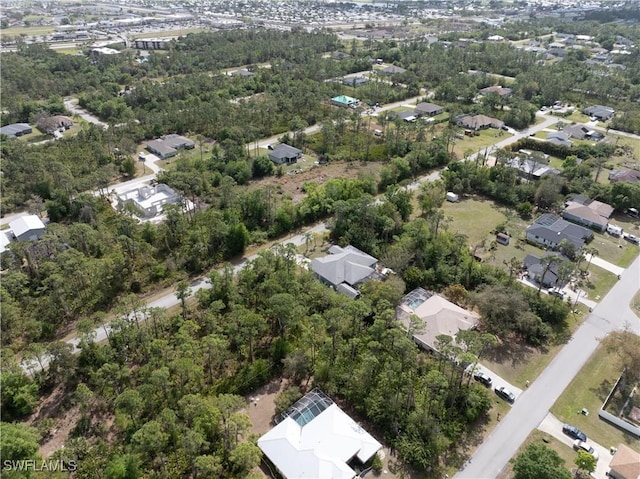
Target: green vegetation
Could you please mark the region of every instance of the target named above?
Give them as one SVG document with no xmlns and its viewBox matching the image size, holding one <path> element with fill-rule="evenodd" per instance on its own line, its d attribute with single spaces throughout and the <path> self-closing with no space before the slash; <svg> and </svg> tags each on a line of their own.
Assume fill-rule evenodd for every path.
<svg viewBox="0 0 640 479">
<path fill-rule="evenodd" d="M 597 349 L 552 408 L 551 412 L 561 420 L 569 423 L 584 431 L 587 436 L 605 447 L 615 446 L 621 442 L 636 448 L 640 445 L 640 441 L 632 436 L 601 420 L 597 414 L 621 373 L 621 364 L 615 360 L 615 353 L 607 351 L 606 347 L 602 346 Z M 579 412 L 584 408 L 588 409 L 591 413 L 586 417 Z"/>
<path fill-rule="evenodd" d="M 532 443 L 516 456 L 513 465 L 514 479 L 571 479 L 571 472 L 564 467 L 565 461 L 553 450 L 542 444 Z"/>
</svg>

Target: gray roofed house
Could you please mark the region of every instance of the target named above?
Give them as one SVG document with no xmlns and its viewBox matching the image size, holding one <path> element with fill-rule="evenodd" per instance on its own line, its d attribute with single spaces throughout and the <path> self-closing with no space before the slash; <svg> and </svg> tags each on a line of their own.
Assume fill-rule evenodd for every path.
<svg viewBox="0 0 640 479">
<path fill-rule="evenodd" d="M 422 115 L 431 116 L 435 116 L 440 114 L 445 110 L 442 106 L 435 104 L 426 102 L 422 102 L 417 104 L 414 110 L 414 114 L 418 116 Z"/>
<path fill-rule="evenodd" d="M 566 202 L 566 207 L 562 214 L 563 218 L 570 221 L 592 228 L 602 231 L 606 229 L 609 219 L 613 213 L 614 209 L 612 206 L 580 195 L 575 195 Z"/>
<path fill-rule="evenodd" d="M 501 128 L 504 124 L 503 122 L 495 118 L 484 115 L 463 115 L 456 118 L 457 125 L 467 128 L 476 130 L 485 129 L 490 127 L 497 128 Z"/>
<path fill-rule="evenodd" d="M 437 294 L 427 291 L 422 288 L 417 288 L 405 296 L 396 310 L 396 318 L 407 331 L 410 327 L 411 316 L 414 315 L 424 322 L 424 327 L 421 331 L 412 332 L 413 339 L 416 343 L 425 348 L 437 351 L 437 336 L 442 335 L 447 335 L 455 339 L 459 331 L 464 330 L 474 329 L 480 319 L 473 313 L 460 307 Z"/>
<path fill-rule="evenodd" d="M 608 177 L 611 182 L 627 182 L 635 184 L 640 182 L 640 171 L 634 170 L 627 169 L 623 170 L 615 170 L 610 173 Z"/>
<path fill-rule="evenodd" d="M 355 286 L 367 280 L 377 276 L 376 269 L 375 269 L 379 260 L 350 245 L 343 248 L 334 244 L 329 250 L 330 254 L 324 257 L 314 259 L 311 263 L 311 269 L 321 281 L 331 286 L 338 291 L 350 297 L 354 297 Z"/>
<path fill-rule="evenodd" d="M 388 75 L 392 75 L 405 73 L 407 69 L 393 65 L 389 66 L 381 69 L 380 71 Z"/>
<path fill-rule="evenodd" d="M 546 163 L 524 158 L 524 157 L 517 156 L 507 161 L 506 166 L 518 170 L 519 175 L 524 178 L 537 180 L 550 175 L 557 176 L 561 171 L 551 167 Z"/>
<path fill-rule="evenodd" d="M 596 105 L 583 109 L 583 113 L 591 117 L 595 117 L 599 120 L 604 121 L 611 119 L 615 113 L 615 109 L 609 106 L 597 105 Z"/>
<path fill-rule="evenodd" d="M 368 78 L 364 76 L 356 76 L 354 77 L 349 77 L 343 78 L 343 79 L 342 83 L 347 86 L 350 86 L 356 88 L 365 84 L 369 82 L 369 78 Z"/>
<path fill-rule="evenodd" d="M 195 143 L 191 140 L 180 135 L 174 134 L 169 134 L 157 139 L 149 141 L 146 146 L 147 150 L 156 155 L 162 159 L 166 159 L 176 155 L 180 149 L 192 149 L 195 147 Z"/>
<path fill-rule="evenodd" d="M 0 128 L 0 134 L 5 135 L 10 138 L 13 138 L 32 133 L 32 127 L 25 123 L 15 123 L 13 124 L 6 125 Z"/>
<path fill-rule="evenodd" d="M 298 159 L 302 157 L 303 152 L 299 149 L 283 143 L 281 143 L 275 147 L 270 151 L 268 155 L 271 160 L 276 164 L 280 165 L 285 164 L 291 164 L 296 163 Z"/>
<path fill-rule="evenodd" d="M 586 126 L 586 125 L 580 124 L 566 126 L 562 131 L 567 134 L 568 134 L 570 138 L 581 139 L 581 140 L 585 139 L 597 141 L 601 140 L 605 137 L 603 134 Z"/>
<path fill-rule="evenodd" d="M 568 133 L 560 131 L 556 132 L 552 132 L 548 133 L 547 138 L 546 138 L 548 142 L 568 147 L 572 147 L 573 143 L 569 140 L 570 136 Z"/>
<path fill-rule="evenodd" d="M 511 95 L 513 91 L 513 89 L 507 87 L 503 87 L 499 85 L 490 86 L 479 90 L 479 95 L 486 95 L 494 93 L 501 97 L 507 97 Z"/>
<path fill-rule="evenodd" d="M 558 283 L 559 277 L 559 266 L 565 261 L 571 261 L 567 257 L 555 252 L 547 252 L 541 257 L 531 254 L 526 256 L 523 263 L 523 269 L 527 271 L 527 275 L 532 281 L 541 282 L 543 286 L 547 287 L 564 286 L 564 284 Z M 548 257 L 553 256 L 558 259 L 550 263 L 548 269 L 543 263 L 543 259 Z M 544 278 L 542 276 L 544 272 Z"/>
<path fill-rule="evenodd" d="M 550 248 L 557 248 L 563 240 L 566 240 L 578 249 L 593 238 L 593 232 L 587 228 L 569 222 L 551 213 L 545 213 L 537 219 L 526 229 L 526 239 L 531 242 Z"/>
</svg>

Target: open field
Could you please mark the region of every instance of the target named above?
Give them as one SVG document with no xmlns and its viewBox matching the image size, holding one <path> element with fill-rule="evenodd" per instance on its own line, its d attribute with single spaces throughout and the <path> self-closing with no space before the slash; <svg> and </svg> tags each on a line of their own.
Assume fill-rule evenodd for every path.
<svg viewBox="0 0 640 479">
<path fill-rule="evenodd" d="M 446 217 L 450 217 L 451 221 L 448 225 L 449 229 L 463 234 L 468 237 L 470 246 L 480 243 L 483 240 L 487 240 L 487 243 L 494 239 L 494 235 L 490 233 L 495 227 L 507 220 L 507 216 L 490 200 L 468 198 L 456 203 L 444 202 L 443 209 Z"/>
<path fill-rule="evenodd" d="M 13 36 L 19 36 L 24 35 L 28 36 L 39 35 L 44 35 L 49 34 L 54 32 L 54 26 L 31 26 L 29 27 L 12 27 L 0 30 L 0 37 Z"/>
<path fill-rule="evenodd" d="M 568 422 L 582 430 L 590 438 L 605 447 L 615 446 L 622 442 L 635 449 L 640 448 L 640 440 L 620 430 L 600 419 L 597 413 L 618 378 L 621 371 L 617 364 L 615 354 L 609 353 L 601 346 L 596 351 L 553 406 L 551 412 L 561 420 Z M 581 415 L 582 408 L 587 408 L 591 413 L 587 416 Z"/>
<path fill-rule="evenodd" d="M 553 437 L 543 432 L 536 429 L 530 434 L 518 450 L 514 457 L 524 450 L 529 444 L 543 444 L 553 450 L 565 461 L 564 466 L 570 470 L 576 467 L 574 463 L 577 454 L 569 447 Z M 510 461 L 497 479 L 509 479 L 513 477 L 513 471 L 512 464 Z"/>
</svg>

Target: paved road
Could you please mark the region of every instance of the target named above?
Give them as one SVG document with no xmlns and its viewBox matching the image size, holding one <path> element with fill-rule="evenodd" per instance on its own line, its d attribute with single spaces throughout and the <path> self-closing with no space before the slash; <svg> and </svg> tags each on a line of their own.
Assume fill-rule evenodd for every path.
<svg viewBox="0 0 640 479">
<path fill-rule="evenodd" d="M 64 101 L 65 108 L 73 114 L 78 116 L 89 122 L 97 125 L 102 127 L 102 128 L 106 129 L 110 126 L 107 123 L 103 122 L 96 117 L 92 115 L 85 110 L 77 106 L 78 100 L 75 98 L 66 98 Z"/>
<path fill-rule="evenodd" d="M 493 479 L 500 473 L 526 438 L 543 420 L 551 407 L 597 348 L 601 338 L 611 331 L 618 330 L 628 325 L 636 334 L 640 334 L 640 319 L 631 311 L 629 304 L 640 285 L 640 256 L 623 272 L 621 278 L 587 318 L 569 342 L 558 354 L 538 378 L 520 396 L 511 410 L 503 419 L 470 459 L 469 464 L 454 477 L 461 479 Z"/>
</svg>

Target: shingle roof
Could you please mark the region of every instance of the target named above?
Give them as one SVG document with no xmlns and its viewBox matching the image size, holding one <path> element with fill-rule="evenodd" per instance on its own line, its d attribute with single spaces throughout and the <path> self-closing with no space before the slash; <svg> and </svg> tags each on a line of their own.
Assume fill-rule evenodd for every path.
<svg viewBox="0 0 640 479">
<path fill-rule="evenodd" d="M 350 245 L 344 248 L 337 246 L 331 247 L 329 251 L 331 254 L 321 258 L 317 258 L 312 261 L 311 266 L 313 271 L 334 286 L 336 286 L 343 282 L 353 286 L 357 284 L 372 275 L 375 271 L 373 267 L 379 260 Z"/>
<path fill-rule="evenodd" d="M 609 465 L 612 471 L 614 471 L 626 479 L 640 479 L 640 454 L 622 443 L 617 446 L 617 450 Z"/>
<path fill-rule="evenodd" d="M 303 152 L 296 148 L 286 144 L 282 143 L 273 148 L 273 150 L 269 152 L 269 156 L 272 157 L 282 159 L 289 158 L 293 158 L 297 156 Z"/>
<path fill-rule="evenodd" d="M 578 248 L 583 246 L 586 239 L 591 238 L 594 234 L 589 230 L 581 226 L 569 222 L 550 213 L 546 213 L 541 216 L 531 225 L 527 228 L 527 232 L 552 243 L 559 244 L 564 238 Z"/>
</svg>

